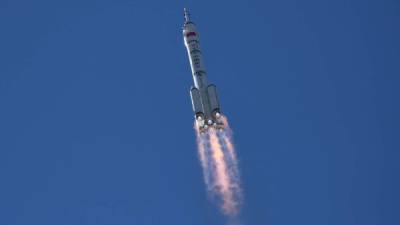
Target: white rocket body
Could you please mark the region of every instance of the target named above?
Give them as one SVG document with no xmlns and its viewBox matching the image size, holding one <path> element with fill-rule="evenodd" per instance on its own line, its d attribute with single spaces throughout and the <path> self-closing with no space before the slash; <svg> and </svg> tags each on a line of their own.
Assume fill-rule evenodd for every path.
<svg viewBox="0 0 400 225">
<path fill-rule="evenodd" d="M 190 21 L 188 13 L 185 8 L 185 20 L 183 28 L 183 35 L 184 41 L 188 54 L 193 77 L 194 83 L 190 91 L 193 109 L 198 126 L 201 132 L 211 126 L 215 126 L 219 128 L 223 128 L 223 123 L 219 121 L 220 111 L 220 107 L 215 84 L 209 84 L 207 80 L 207 76 L 203 61 L 202 54 L 200 47 L 200 39 L 199 34 L 194 23 Z"/>
</svg>

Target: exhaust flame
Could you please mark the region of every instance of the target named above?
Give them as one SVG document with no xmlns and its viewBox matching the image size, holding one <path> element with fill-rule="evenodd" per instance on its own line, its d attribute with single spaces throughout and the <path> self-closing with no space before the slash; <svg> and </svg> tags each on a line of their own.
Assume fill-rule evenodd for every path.
<svg viewBox="0 0 400 225">
<path fill-rule="evenodd" d="M 204 132 L 200 132 L 195 123 L 195 128 L 197 137 L 198 153 L 202 167 L 204 176 L 204 181 L 211 196 L 215 198 L 220 206 L 223 213 L 231 218 L 235 218 L 238 214 L 241 201 L 241 192 L 237 158 L 232 138 L 232 133 L 226 118 L 221 115 L 221 120 L 225 126 L 225 130 L 218 130 L 213 127 L 211 127 Z"/>
</svg>

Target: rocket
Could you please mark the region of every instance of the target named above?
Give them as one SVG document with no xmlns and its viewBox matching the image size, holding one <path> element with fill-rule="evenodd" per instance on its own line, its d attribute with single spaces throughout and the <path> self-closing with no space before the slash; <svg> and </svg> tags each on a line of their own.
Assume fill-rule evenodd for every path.
<svg viewBox="0 0 400 225">
<path fill-rule="evenodd" d="M 190 93 L 196 124 L 201 133 L 212 127 L 219 129 L 223 129 L 224 125 L 221 118 L 220 106 L 215 85 L 207 82 L 207 74 L 204 66 L 200 44 L 199 32 L 198 32 L 195 24 L 190 20 L 188 11 L 185 7 L 184 12 L 183 36 L 189 59 L 194 83 L 190 90 Z"/>
</svg>

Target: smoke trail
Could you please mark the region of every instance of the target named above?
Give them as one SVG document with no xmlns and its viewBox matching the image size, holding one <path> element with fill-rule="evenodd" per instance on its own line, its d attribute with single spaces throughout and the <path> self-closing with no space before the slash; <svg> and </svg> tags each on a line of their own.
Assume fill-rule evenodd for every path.
<svg viewBox="0 0 400 225">
<path fill-rule="evenodd" d="M 226 117 L 222 116 L 221 119 L 225 125 L 224 133 L 223 134 L 223 138 L 226 144 L 226 146 L 230 155 L 230 156 L 236 163 L 236 155 L 232 140 L 233 140 L 232 135 L 232 131 L 229 125 L 228 121 Z"/>
<path fill-rule="evenodd" d="M 207 187 L 211 187 L 211 174 L 212 176 L 210 169 L 209 169 L 211 165 L 208 165 L 211 163 L 209 155 L 208 141 L 207 134 L 203 133 L 200 133 L 200 132 L 195 123 L 195 127 L 197 139 L 198 153 L 198 154 L 203 170 L 204 181 Z"/>
<path fill-rule="evenodd" d="M 215 165 L 215 169 L 214 173 L 216 189 L 217 193 L 222 197 L 222 208 L 224 213 L 229 214 L 236 214 L 236 207 L 235 201 L 233 198 L 233 194 L 231 191 L 232 181 L 227 163 L 225 159 L 224 153 L 215 129 L 210 129 L 210 140 L 212 152 L 212 159 Z"/>
<path fill-rule="evenodd" d="M 207 189 L 212 196 L 215 197 L 220 206 L 223 213 L 231 218 L 235 218 L 239 211 L 241 200 L 241 192 L 237 158 L 232 138 L 232 133 L 226 118 L 222 116 L 221 120 L 225 124 L 225 129 L 221 130 L 212 127 L 201 133 L 195 124 L 195 128 L 197 137 L 198 153 L 202 168 L 203 168 L 204 179 Z"/>
</svg>

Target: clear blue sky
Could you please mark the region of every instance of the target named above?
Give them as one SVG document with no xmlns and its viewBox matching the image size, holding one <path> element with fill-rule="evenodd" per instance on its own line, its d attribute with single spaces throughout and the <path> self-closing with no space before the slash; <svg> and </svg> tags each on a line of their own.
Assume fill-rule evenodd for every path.
<svg viewBox="0 0 400 225">
<path fill-rule="evenodd" d="M 74 0 L 64 1 L 42 0 L 1 0 L 0 8 L 0 225 L 223 225 L 224 221 L 215 207 L 208 202 L 196 153 L 189 88 L 192 82 L 188 61 L 181 35 L 182 7 L 189 7 L 202 36 L 202 47 L 210 80 L 217 84 L 223 110 L 228 116 L 234 129 L 245 193 L 245 201 L 242 218 L 246 225 L 400 225 L 399 137 L 400 3 L 394 0 L 377 1 L 353 0 L 280 0 L 216 1 Z"/>
</svg>

